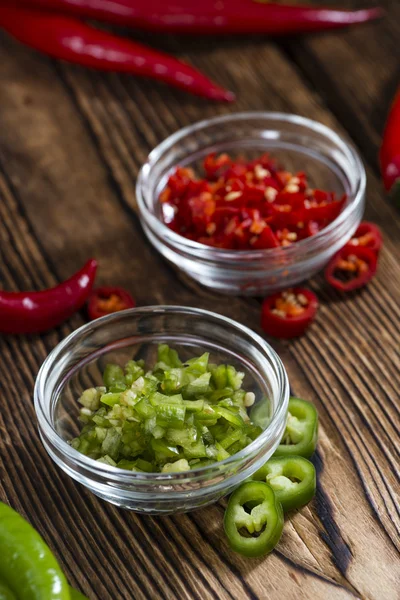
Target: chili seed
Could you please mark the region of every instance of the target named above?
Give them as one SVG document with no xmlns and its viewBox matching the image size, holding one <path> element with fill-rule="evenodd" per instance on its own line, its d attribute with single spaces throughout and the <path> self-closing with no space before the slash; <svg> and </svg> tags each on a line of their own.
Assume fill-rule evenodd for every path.
<svg viewBox="0 0 400 600">
<path fill-rule="evenodd" d="M 212 222 L 208 224 L 206 228 L 206 231 L 208 235 L 213 235 L 215 233 L 216 229 L 216 223 Z"/>
<path fill-rule="evenodd" d="M 274 308 L 276 309 L 272 309 L 271 312 L 272 313 L 283 318 L 286 317 L 286 313 L 282 310 L 278 309 Z"/>
<path fill-rule="evenodd" d="M 270 177 L 271 175 L 270 170 L 269 172 L 266 168 L 265 170 L 261 165 L 256 165 L 254 169 L 255 175 L 257 179 L 261 180 L 267 177 Z"/>
<path fill-rule="evenodd" d="M 244 397 L 244 405 L 246 408 L 251 406 L 254 404 L 255 400 L 255 394 L 252 392 L 247 392 Z"/>
<path fill-rule="evenodd" d="M 267 187 L 264 193 L 265 198 L 267 201 L 268 202 L 273 202 L 275 199 L 278 193 L 278 192 L 275 188 L 271 187 Z"/>
<path fill-rule="evenodd" d="M 291 193 L 295 193 L 299 192 L 299 186 L 295 184 L 290 183 L 286 186 L 285 190 L 286 192 Z"/>
<path fill-rule="evenodd" d="M 303 294 L 298 294 L 297 296 L 297 300 L 300 305 L 302 306 L 306 306 L 308 305 L 308 301 L 305 295 Z"/>
<path fill-rule="evenodd" d="M 225 197 L 225 200 L 228 201 L 232 201 L 242 196 L 242 192 L 238 191 L 231 191 L 233 192 L 229 192 Z"/>
</svg>

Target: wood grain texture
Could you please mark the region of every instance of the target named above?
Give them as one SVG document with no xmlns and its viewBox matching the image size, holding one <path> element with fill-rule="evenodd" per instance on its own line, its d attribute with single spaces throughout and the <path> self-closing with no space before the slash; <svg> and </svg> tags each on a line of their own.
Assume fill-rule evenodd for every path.
<svg viewBox="0 0 400 600">
<path fill-rule="evenodd" d="M 59 329 L 42 336 L 0 338 L 0 497 L 25 515 L 47 540 L 61 562 L 70 581 L 94 600 L 269 598 L 273 600 L 343 599 L 394 600 L 400 597 L 399 431 L 400 217 L 383 198 L 375 160 L 379 136 L 399 68 L 395 53 L 399 26 L 394 18 L 356 30 L 277 43 L 266 39 L 181 40 L 140 36 L 148 42 L 181 55 L 223 84 L 238 91 L 238 102 L 231 107 L 209 104 L 150 81 L 90 72 L 54 62 L 29 52 L 2 35 L 0 39 L 0 283 L 5 289 L 43 288 L 65 278 L 93 254 L 101 261 L 98 282 L 126 286 L 141 305 L 161 303 L 200 306 L 230 316 L 259 331 L 259 300 L 222 297 L 202 288 L 167 265 L 146 241 L 137 217 L 134 185 L 139 168 L 154 145 L 179 128 L 198 119 L 235 110 L 283 110 L 318 119 L 355 141 L 368 167 L 368 215 L 382 226 L 386 238 L 378 276 L 367 289 L 345 300 L 325 286 L 320 276 L 310 283 L 323 303 L 316 323 L 304 338 L 287 344 L 270 340 L 285 362 L 294 393 L 316 402 L 321 417 L 321 435 L 315 462 L 319 474 L 316 501 L 289 518 L 277 551 L 264 560 L 246 560 L 228 550 L 222 530 L 223 502 L 192 514 L 153 519 L 121 511 L 103 502 L 64 475 L 50 460 L 39 441 L 31 397 L 36 374 L 47 353 L 69 332 L 84 322 L 85 314 L 76 315 Z M 398 14 L 398 4 L 392 3 L 393 16 Z M 362 77 L 362 86 L 353 83 Z"/>
</svg>

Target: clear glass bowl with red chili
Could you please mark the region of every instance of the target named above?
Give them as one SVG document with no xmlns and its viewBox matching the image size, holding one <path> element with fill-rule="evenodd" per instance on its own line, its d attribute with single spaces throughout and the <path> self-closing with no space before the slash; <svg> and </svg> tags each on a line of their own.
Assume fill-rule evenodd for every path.
<svg viewBox="0 0 400 600">
<path fill-rule="evenodd" d="M 223 293 L 250 295 L 262 295 L 293 286 L 310 277 L 323 268 L 334 254 L 351 238 L 361 220 L 365 203 L 366 176 L 362 162 L 355 148 L 330 129 L 320 123 L 291 114 L 254 112 L 228 115 L 196 123 L 173 134 L 151 152 L 139 175 L 137 186 L 137 198 L 143 228 L 150 241 L 165 258 L 203 285 Z M 310 220 L 310 231 L 297 222 L 301 229 L 295 230 L 282 221 L 282 226 L 273 228 L 274 240 L 269 234 L 269 212 L 261 227 L 265 227 L 262 239 L 258 228 L 260 221 L 253 210 L 251 216 L 251 234 L 242 245 L 227 238 L 231 221 L 239 229 L 246 226 L 246 215 L 238 222 L 224 216 L 225 237 L 217 237 L 213 223 L 209 223 L 204 235 L 185 231 L 181 221 L 178 227 L 174 224 L 174 204 L 166 201 L 165 190 L 174 183 L 179 186 L 182 182 L 175 176 L 179 167 L 193 174 L 196 200 L 199 196 L 205 179 L 213 180 L 212 169 L 216 168 L 215 181 L 223 171 L 225 166 L 217 163 L 221 155 L 227 157 L 234 169 L 243 164 L 252 166 L 252 177 L 265 176 L 271 165 L 281 178 L 290 173 L 284 185 L 289 192 L 306 191 L 308 207 L 329 197 L 330 218 L 314 230 L 314 222 Z M 229 189 L 229 185 L 224 188 L 225 199 L 224 210 L 233 212 L 236 207 L 243 209 L 237 188 Z M 302 190 L 302 173 L 306 175 L 306 189 Z M 253 192 L 259 193 L 258 182 L 254 180 Z M 296 195 L 292 193 L 290 199 L 292 206 Z M 271 181 L 272 189 L 277 181 Z"/>
<path fill-rule="evenodd" d="M 174 306 L 155 306 L 130 309 L 105 316 L 90 322 L 71 334 L 52 351 L 44 363 L 38 375 L 35 387 L 35 406 L 41 438 L 49 455 L 66 473 L 103 499 L 127 509 L 150 514 L 165 514 L 187 511 L 215 502 L 250 476 L 268 460 L 279 445 L 285 429 L 289 395 L 289 384 L 283 364 L 272 348 L 256 333 L 236 322 L 217 314 L 194 308 Z M 77 450 L 70 441 L 82 432 L 82 422 L 78 421 L 83 406 L 78 400 L 86 389 L 86 394 L 102 385 L 106 365 L 113 364 L 122 367 L 133 360 L 150 368 L 156 364 L 160 344 L 168 344 L 187 365 L 190 359 L 209 353 L 209 362 L 216 366 L 229 365 L 238 373 L 243 374 L 243 388 L 252 398 L 245 404 L 251 421 L 257 428 L 257 437 L 239 451 L 233 450 L 230 456 L 202 467 L 190 461 L 190 471 L 144 472 L 138 469 L 128 470 L 87 455 Z"/>
</svg>

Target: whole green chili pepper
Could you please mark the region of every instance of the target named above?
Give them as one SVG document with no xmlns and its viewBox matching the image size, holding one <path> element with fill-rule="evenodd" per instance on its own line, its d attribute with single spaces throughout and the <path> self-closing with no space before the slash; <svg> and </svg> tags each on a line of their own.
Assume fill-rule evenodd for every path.
<svg viewBox="0 0 400 600">
<path fill-rule="evenodd" d="M 77 590 L 71 587 L 69 589 L 70 596 L 70 600 L 88 600 L 88 598 L 82 594 Z"/>
<path fill-rule="evenodd" d="M 70 600 L 69 587 L 58 563 L 51 551 L 39 534 L 33 527 L 8 505 L 0 502 L 0 578 L 20 600 Z"/>
<path fill-rule="evenodd" d="M 318 432 L 318 415 L 315 406 L 311 403 L 298 398 L 291 397 L 289 401 L 287 424 L 283 437 L 280 444 L 275 451 L 274 456 L 283 456 L 294 455 L 301 456 L 308 458 L 312 455 L 316 448 Z"/>
<path fill-rule="evenodd" d="M 17 600 L 16 597 L 12 591 L 2 582 L 0 582 L 0 600 Z"/>
<path fill-rule="evenodd" d="M 224 528 L 231 548 L 242 555 L 250 557 L 258 557 L 270 553 L 278 542 L 282 533 L 284 521 L 282 507 L 275 495 L 273 490 L 268 484 L 258 481 L 247 481 L 234 491 L 229 500 L 224 519 Z"/>
<path fill-rule="evenodd" d="M 283 457 L 273 457 L 253 475 L 252 479 L 256 481 L 264 481 L 271 486 L 284 511 L 293 510 L 305 505 L 312 499 L 315 494 L 316 488 L 316 474 L 314 466 L 311 462 L 300 456 L 285 456 Z"/>
</svg>

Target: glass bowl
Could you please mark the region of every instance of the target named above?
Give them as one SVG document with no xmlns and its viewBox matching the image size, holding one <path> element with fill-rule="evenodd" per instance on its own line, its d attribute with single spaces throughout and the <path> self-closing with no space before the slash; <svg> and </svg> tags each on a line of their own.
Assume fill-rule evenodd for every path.
<svg viewBox="0 0 400 600">
<path fill-rule="evenodd" d="M 365 202 L 366 173 L 356 149 L 323 124 L 296 115 L 264 112 L 250 112 L 233 114 L 202 121 L 180 130 L 166 139 L 151 152 L 138 177 L 136 192 L 142 225 L 149 240 L 164 257 L 200 283 L 222 293 L 249 295 L 265 294 L 295 285 L 309 278 L 322 269 L 332 256 L 351 238 L 362 218 Z M 314 236 L 300 241 L 288 247 L 262 250 L 228 250 L 210 247 L 187 239 L 174 232 L 163 223 L 158 198 L 167 181 L 169 175 L 177 165 L 191 166 L 201 173 L 201 161 L 211 152 L 227 152 L 233 157 L 241 155 L 251 159 L 267 151 L 292 172 L 305 171 L 309 177 L 310 187 L 333 191 L 338 197 L 347 194 L 347 202 L 341 214 L 330 225 Z"/>
<path fill-rule="evenodd" d="M 155 306 L 126 310 L 98 319 L 85 325 L 71 334 L 52 351 L 40 369 L 35 386 L 35 406 L 41 439 L 51 458 L 70 476 L 88 488 L 102 499 L 127 509 L 150 514 L 167 514 L 191 510 L 215 502 L 252 474 L 273 454 L 283 434 L 286 420 L 289 392 L 287 375 L 280 359 L 271 347 L 259 336 L 241 324 L 217 314 L 203 310 L 176 306 Z M 88 387 L 101 384 L 104 365 L 111 360 L 122 365 L 131 358 L 144 358 L 148 365 L 155 364 L 158 343 L 168 343 L 178 351 L 183 359 L 209 351 L 211 360 L 216 363 L 226 362 L 245 372 L 244 388 L 256 394 L 256 402 L 252 410 L 263 418 L 257 420 L 264 429 L 260 436 L 243 450 L 221 462 L 182 473 L 142 473 L 128 471 L 100 463 L 76 451 L 66 442 L 78 434 L 79 395 Z"/>
</svg>

